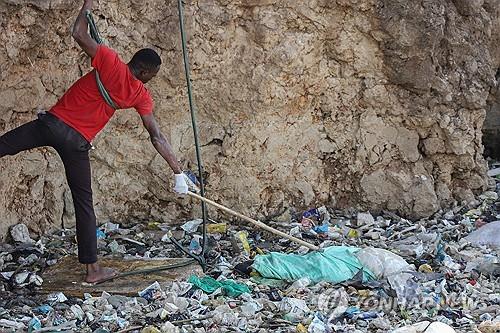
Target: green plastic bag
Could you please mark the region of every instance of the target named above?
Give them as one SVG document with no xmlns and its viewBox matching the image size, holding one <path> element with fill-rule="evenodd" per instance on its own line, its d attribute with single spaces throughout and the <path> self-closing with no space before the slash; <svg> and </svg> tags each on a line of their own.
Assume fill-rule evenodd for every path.
<svg viewBox="0 0 500 333">
<path fill-rule="evenodd" d="M 231 297 L 237 297 L 244 293 L 249 293 L 251 291 L 247 285 L 239 283 L 233 280 L 229 279 L 222 281 L 218 281 L 211 277 L 207 276 L 200 278 L 195 275 L 191 275 L 188 281 L 197 287 L 210 294 L 216 291 L 217 289 L 222 288 L 223 292 L 227 295 Z"/>
<path fill-rule="evenodd" d="M 310 279 L 312 283 L 317 283 L 321 281 L 325 281 L 335 283 L 340 283 L 352 278 L 361 270 L 363 270 L 363 282 L 375 280 L 375 275 L 361 264 L 354 254 L 359 250 L 359 248 L 342 246 L 332 246 L 319 251 L 308 253 L 304 255 L 290 254 L 285 254 L 274 252 L 264 255 L 258 255 L 251 267 L 258 272 L 261 276 L 267 278 L 284 280 L 290 282 L 306 277 Z"/>
</svg>

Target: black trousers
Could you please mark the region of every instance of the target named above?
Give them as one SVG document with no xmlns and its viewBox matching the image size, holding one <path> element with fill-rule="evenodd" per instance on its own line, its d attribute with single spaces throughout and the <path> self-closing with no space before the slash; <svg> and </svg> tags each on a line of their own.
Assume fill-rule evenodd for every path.
<svg viewBox="0 0 500 333">
<path fill-rule="evenodd" d="M 22 151 L 43 146 L 53 147 L 59 155 L 64 165 L 67 181 L 72 194 L 76 218 L 76 229 L 78 245 L 78 257 L 80 262 L 84 264 L 96 263 L 97 259 L 96 220 L 93 205 L 91 182 L 91 171 L 88 151 L 91 147 L 90 143 L 78 132 L 50 113 L 41 113 L 36 120 L 27 123 L 6 133 L 0 137 L 0 158 L 7 155 L 14 155 Z"/>
</svg>

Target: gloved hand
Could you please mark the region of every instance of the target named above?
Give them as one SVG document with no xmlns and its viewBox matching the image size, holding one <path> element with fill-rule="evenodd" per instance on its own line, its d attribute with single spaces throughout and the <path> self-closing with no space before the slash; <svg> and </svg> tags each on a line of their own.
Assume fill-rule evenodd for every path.
<svg viewBox="0 0 500 333">
<path fill-rule="evenodd" d="M 187 176 L 183 173 L 179 174 L 175 174 L 175 184 L 174 191 L 179 194 L 187 194 L 189 190 L 189 188 L 186 182 L 186 180 Z"/>
</svg>

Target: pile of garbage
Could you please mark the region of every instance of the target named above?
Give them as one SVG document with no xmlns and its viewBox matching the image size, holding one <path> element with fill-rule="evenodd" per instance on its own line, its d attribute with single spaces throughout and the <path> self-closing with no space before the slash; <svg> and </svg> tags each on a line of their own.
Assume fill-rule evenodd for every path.
<svg viewBox="0 0 500 333">
<path fill-rule="evenodd" d="M 267 232 L 233 222 L 213 221 L 207 226 L 208 235 L 206 272 L 202 275 L 192 275 L 184 281 L 151 281 L 151 285 L 132 297 L 104 292 L 97 295 L 85 294 L 80 297 L 71 297 L 61 292 L 46 294 L 40 292 L 44 271 L 56 264 L 65 256 L 77 254 L 74 230 L 64 230 L 33 240 L 26 226 L 19 224 L 11 228 L 11 244 L 0 244 L 0 331 L 46 332 L 51 331 L 107 332 L 269 332 L 392 332 L 397 333 L 500 332 L 500 261 L 500 204 L 497 188 L 482 194 L 478 201 L 440 213 L 428 219 L 409 221 L 387 211 L 375 216 L 368 212 L 340 211 L 321 206 L 292 216 L 290 223 L 266 222 L 274 227 L 320 247 L 321 251 L 313 251 Z M 97 229 L 99 256 L 117 255 L 127 259 L 151 259 L 185 257 L 185 253 L 172 243 L 173 238 L 195 256 L 202 252 L 201 220 L 192 220 L 178 226 L 153 222 L 123 225 L 108 222 Z"/>
</svg>

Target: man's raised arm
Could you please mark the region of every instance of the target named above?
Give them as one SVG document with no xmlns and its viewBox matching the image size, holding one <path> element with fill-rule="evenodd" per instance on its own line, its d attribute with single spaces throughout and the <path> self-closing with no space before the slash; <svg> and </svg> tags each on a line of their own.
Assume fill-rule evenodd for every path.
<svg viewBox="0 0 500 333">
<path fill-rule="evenodd" d="M 149 133 L 151 141 L 153 145 L 158 152 L 165 160 L 169 165 L 175 174 L 175 185 L 174 189 L 177 193 L 184 194 L 188 193 L 188 186 L 186 181 L 186 177 L 183 172 L 181 167 L 178 162 L 169 143 L 163 134 L 162 134 L 157 122 L 152 113 L 150 113 L 145 115 L 141 115 L 142 120 L 145 127 Z"/>
<path fill-rule="evenodd" d="M 91 0 L 84 0 L 84 3 L 74 24 L 72 32 L 72 36 L 86 54 L 92 58 L 96 55 L 98 45 L 97 42 L 92 39 L 88 32 L 88 22 L 86 16 L 86 11 L 92 9 L 93 1 Z"/>
</svg>

